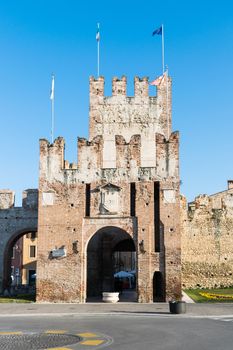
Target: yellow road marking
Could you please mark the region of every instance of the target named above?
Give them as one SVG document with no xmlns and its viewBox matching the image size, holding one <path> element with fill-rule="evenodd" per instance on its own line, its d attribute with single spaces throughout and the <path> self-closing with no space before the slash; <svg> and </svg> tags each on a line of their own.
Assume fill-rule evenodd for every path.
<svg viewBox="0 0 233 350">
<path fill-rule="evenodd" d="M 86 340 L 82 342 L 79 344 L 90 346 L 96 346 L 101 344 L 105 341 L 103 340 Z"/>
<path fill-rule="evenodd" d="M 82 333 L 76 334 L 81 337 L 86 338 L 98 337 L 98 335 L 94 333 L 86 332 L 87 333 Z"/>
<path fill-rule="evenodd" d="M 66 330 L 48 330 L 44 332 L 47 334 L 63 334 L 67 332 Z"/>
<path fill-rule="evenodd" d="M 49 348 L 46 350 L 73 350 L 69 348 L 58 347 L 60 348 Z"/>
<path fill-rule="evenodd" d="M 0 335 L 21 335 L 24 333 L 20 332 L 0 332 Z"/>
</svg>

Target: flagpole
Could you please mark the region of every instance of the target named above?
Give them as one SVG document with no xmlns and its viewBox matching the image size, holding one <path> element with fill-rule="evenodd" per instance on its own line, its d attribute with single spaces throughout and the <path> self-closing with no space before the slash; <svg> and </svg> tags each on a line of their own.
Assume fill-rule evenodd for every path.
<svg viewBox="0 0 233 350">
<path fill-rule="evenodd" d="M 98 37 L 97 44 L 97 74 L 99 78 L 100 68 L 100 40 Z M 98 22 L 97 25 L 99 35 L 100 35 L 99 31 L 100 25 Z"/>
<path fill-rule="evenodd" d="M 167 122 L 167 140 L 169 140 L 170 133 L 169 120 L 168 101 L 169 103 L 168 98 L 168 66 L 166 66 L 166 106 Z"/>
<path fill-rule="evenodd" d="M 162 23 L 162 63 L 163 75 L 165 73 L 164 58 L 164 26 Z"/>
<path fill-rule="evenodd" d="M 50 95 L 51 103 L 51 143 L 53 143 L 54 139 L 54 76 L 52 73 L 52 78 L 51 91 Z"/>
<path fill-rule="evenodd" d="M 51 141 L 53 144 L 54 138 L 54 97 L 51 101 Z"/>
</svg>

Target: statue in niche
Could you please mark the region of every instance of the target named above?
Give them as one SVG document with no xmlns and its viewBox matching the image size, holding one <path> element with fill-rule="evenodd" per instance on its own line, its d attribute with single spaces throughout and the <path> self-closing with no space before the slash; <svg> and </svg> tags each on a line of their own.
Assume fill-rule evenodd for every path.
<svg viewBox="0 0 233 350">
<path fill-rule="evenodd" d="M 119 197 L 120 187 L 109 183 L 105 185 L 98 188 L 98 189 L 100 193 L 100 197 L 99 214 L 103 215 L 116 214 L 118 213 L 119 209 Z"/>
<path fill-rule="evenodd" d="M 100 198 L 99 213 L 102 214 L 109 214 L 109 210 L 106 208 L 104 202 L 105 204 L 105 193 L 101 191 L 100 192 Z"/>
</svg>

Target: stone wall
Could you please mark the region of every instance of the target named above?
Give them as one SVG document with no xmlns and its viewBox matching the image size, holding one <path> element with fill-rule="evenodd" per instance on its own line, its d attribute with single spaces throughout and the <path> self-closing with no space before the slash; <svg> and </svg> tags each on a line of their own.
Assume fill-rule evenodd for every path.
<svg viewBox="0 0 233 350">
<path fill-rule="evenodd" d="M 209 196 L 205 195 L 200 195 L 192 202 L 187 205 L 184 196 L 182 199 L 181 217 L 182 227 L 181 233 L 182 237 L 182 283 L 183 287 L 188 288 L 204 287 L 208 288 L 226 286 L 233 286 L 233 192 L 230 181 L 228 190 L 215 194 Z"/>
<path fill-rule="evenodd" d="M 3 290 L 3 289 L 9 286 L 10 268 L 10 250 L 14 243 L 23 235 L 29 232 L 33 232 L 37 231 L 38 209 L 38 190 L 31 189 L 23 191 L 22 207 L 14 207 L 14 192 L 9 190 L 0 190 L 0 294 Z"/>
<path fill-rule="evenodd" d="M 86 302 L 87 293 L 87 284 L 89 267 L 88 250 L 97 258 L 96 252 L 88 248 L 89 244 L 93 237 L 100 237 L 106 249 L 99 252 L 106 263 L 101 267 L 106 275 L 103 280 L 103 286 L 111 285 L 110 271 L 105 267 L 110 264 L 111 256 L 119 237 L 131 239 L 135 247 L 137 264 L 137 282 L 138 302 L 153 302 L 153 291 L 157 282 L 153 281 L 155 272 L 160 272 L 164 291 L 163 300 L 181 295 L 180 236 L 179 217 L 179 133 L 171 133 L 171 79 L 165 76 L 154 97 L 148 97 L 148 78 L 135 78 L 135 96 L 129 98 L 126 94 L 127 85 L 125 77 L 113 79 L 112 96 L 104 97 L 104 78 L 90 79 L 90 139 L 78 138 L 78 164 L 69 164 L 65 159 L 64 153 L 65 145 L 64 139 L 60 137 L 51 144 L 46 140 L 40 140 L 39 219 L 37 279 L 37 301 L 61 301 Z M 55 251 L 64 252 L 62 256 L 54 258 L 53 253 Z"/>
<path fill-rule="evenodd" d="M 96 80 L 92 77 L 90 79 L 90 115 L 89 124 L 90 140 L 96 136 L 103 135 L 103 148 L 102 159 L 104 168 L 116 168 L 116 157 L 115 136 L 118 135 L 122 136 L 126 143 L 130 143 L 133 135 L 140 135 L 141 150 L 140 155 L 140 162 L 141 166 L 152 167 L 156 166 L 155 158 L 156 156 L 156 149 L 154 139 L 156 133 L 164 134 L 167 140 L 171 132 L 171 79 L 165 76 L 164 81 L 157 87 L 157 95 L 153 97 L 149 97 L 148 90 L 148 78 L 141 78 L 135 77 L 134 82 L 134 97 L 127 97 L 127 80 L 125 76 L 120 79 L 115 77 L 112 81 L 112 96 L 108 97 L 104 97 L 104 78 L 101 77 Z"/>
<path fill-rule="evenodd" d="M 165 75 L 157 89 L 157 94 L 152 97 L 148 95 L 148 79 L 135 77 L 134 82 L 135 91 L 134 96 L 127 96 L 127 77 L 113 78 L 112 85 L 112 96 L 104 96 L 104 77 L 90 78 L 90 94 L 89 139 L 79 138 L 77 144 L 78 152 L 77 163 L 69 163 L 65 158 L 65 140 L 59 136 L 52 145 L 45 139 L 40 140 L 39 200 L 37 190 L 26 190 L 23 194 L 22 207 L 14 207 L 14 192 L 10 190 L 0 190 L 0 291 L 6 283 L 9 249 L 16 239 L 28 232 L 36 231 L 38 218 L 38 246 L 37 301 L 54 301 L 85 302 L 88 294 L 88 275 L 93 267 L 93 261 L 97 261 L 99 252 L 95 250 L 96 246 L 100 247 L 106 275 L 102 286 L 98 285 L 99 290 L 111 285 L 111 255 L 120 240 L 129 239 L 136 252 L 137 290 L 139 302 L 151 302 L 157 298 L 164 301 L 181 295 L 181 262 L 183 288 L 227 286 L 233 285 L 232 269 L 233 263 L 233 180 L 228 180 L 228 190 L 209 196 L 203 194 L 187 205 L 183 196 L 180 202 L 179 181 L 179 132 L 172 132 L 171 121 L 171 79 Z M 100 274 L 102 268 L 100 262 L 93 274 Z"/>
</svg>

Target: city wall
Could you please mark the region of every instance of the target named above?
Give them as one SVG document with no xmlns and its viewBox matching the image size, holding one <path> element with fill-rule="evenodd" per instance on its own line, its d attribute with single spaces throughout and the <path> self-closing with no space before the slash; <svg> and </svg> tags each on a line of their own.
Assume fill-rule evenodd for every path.
<svg viewBox="0 0 233 350">
<path fill-rule="evenodd" d="M 184 288 L 209 288 L 227 286 L 233 286 L 233 190 L 232 181 L 228 181 L 228 189 L 219 193 L 208 196 L 204 195 L 196 197 L 195 201 L 187 204 L 184 196 L 181 201 L 181 229 L 182 265 L 182 284 Z"/>
</svg>

